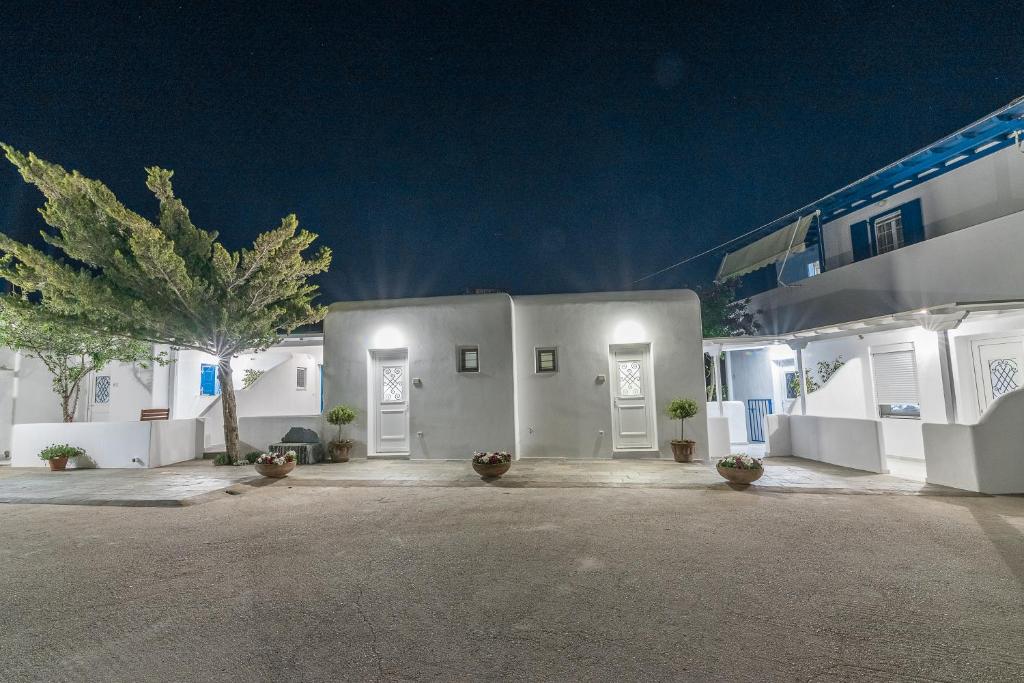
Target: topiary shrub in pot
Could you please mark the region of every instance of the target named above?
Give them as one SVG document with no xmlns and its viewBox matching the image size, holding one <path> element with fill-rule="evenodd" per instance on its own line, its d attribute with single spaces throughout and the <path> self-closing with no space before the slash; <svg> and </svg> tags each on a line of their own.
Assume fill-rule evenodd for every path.
<svg viewBox="0 0 1024 683">
<path fill-rule="evenodd" d="M 47 447 L 40 452 L 39 458 L 47 462 L 51 471 L 65 471 L 68 458 L 76 458 L 85 455 L 85 450 L 79 447 L 71 446 L 67 444 L 55 444 Z"/>
<path fill-rule="evenodd" d="M 329 442 L 328 451 L 332 462 L 339 463 L 348 462 L 351 447 L 353 443 L 351 439 L 342 439 L 342 426 L 349 424 L 354 421 L 357 415 L 356 408 L 342 404 L 334 407 L 327 413 L 326 418 L 329 423 L 338 427 L 338 438 Z"/>
<path fill-rule="evenodd" d="M 667 415 L 673 419 L 681 421 L 680 439 L 670 441 L 674 458 L 677 462 L 685 463 L 694 462 L 695 441 L 684 439 L 685 420 L 694 417 L 699 411 L 698 404 L 694 400 L 686 398 L 674 398 L 668 405 L 666 409 Z"/>
</svg>

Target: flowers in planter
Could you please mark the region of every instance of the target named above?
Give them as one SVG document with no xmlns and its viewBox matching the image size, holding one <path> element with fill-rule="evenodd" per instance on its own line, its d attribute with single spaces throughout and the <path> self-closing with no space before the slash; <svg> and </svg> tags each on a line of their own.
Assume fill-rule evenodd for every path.
<svg viewBox="0 0 1024 683">
<path fill-rule="evenodd" d="M 42 450 L 39 455 L 40 459 L 46 461 L 64 458 L 75 458 L 86 455 L 86 451 L 82 448 L 68 445 L 69 444 L 53 444 Z"/>
<path fill-rule="evenodd" d="M 268 465 L 275 465 L 279 466 L 296 462 L 296 455 L 295 451 L 289 451 L 283 454 L 277 453 L 264 453 L 256 457 L 255 464 Z"/>
<path fill-rule="evenodd" d="M 758 470 L 763 469 L 763 465 L 761 459 L 750 457 L 744 454 L 733 454 L 721 459 L 717 463 L 719 467 L 728 468 L 750 470 Z"/>
<path fill-rule="evenodd" d="M 511 453 L 506 452 L 475 452 L 472 461 L 474 464 L 487 465 L 493 465 L 510 463 L 512 459 Z"/>
</svg>

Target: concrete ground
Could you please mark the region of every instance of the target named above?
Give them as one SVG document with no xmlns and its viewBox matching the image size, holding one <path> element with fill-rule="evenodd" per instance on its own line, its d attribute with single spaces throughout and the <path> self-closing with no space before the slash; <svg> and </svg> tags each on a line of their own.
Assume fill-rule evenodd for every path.
<svg viewBox="0 0 1024 683">
<path fill-rule="evenodd" d="M 1024 662 L 1024 498 L 929 495 L 794 493 L 720 488 L 449 486 L 414 485 L 316 486 L 287 480 L 178 509 L 11 504 L 0 507 L 0 630 L 0 681 L 581 680 L 1020 681 Z"/>
</svg>

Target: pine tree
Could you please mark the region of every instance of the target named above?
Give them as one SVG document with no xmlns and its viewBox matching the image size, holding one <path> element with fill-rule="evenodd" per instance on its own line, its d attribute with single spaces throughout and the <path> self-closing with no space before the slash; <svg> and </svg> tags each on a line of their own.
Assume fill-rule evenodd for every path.
<svg viewBox="0 0 1024 683">
<path fill-rule="evenodd" d="M 232 461 L 238 458 L 238 426 L 230 359 L 239 352 L 263 350 L 296 327 L 322 320 L 327 308 L 312 303 L 319 287 L 310 283 L 310 277 L 328 269 L 332 252 L 324 247 L 308 258 L 303 255 L 317 236 L 299 228 L 295 215 L 286 216 L 279 227 L 258 235 L 251 248 L 231 253 L 218 240 L 218 234 L 195 227 L 185 206 L 172 192 L 171 171 L 153 167 L 147 169 L 147 186 L 160 203 L 157 217 L 153 222 L 128 209 L 100 182 L 0 143 L 8 159 L 16 166 L 25 180 L 39 188 L 47 200 L 40 212 L 52 230 L 42 232 L 45 241 L 68 258 L 58 259 L 0 233 L 0 277 L 8 280 L 21 296 L 17 305 L 39 307 L 38 314 L 54 321 L 107 334 L 207 353 L 216 357 L 221 385 L 226 450 Z M 24 297 L 37 294 L 38 303 Z"/>
</svg>

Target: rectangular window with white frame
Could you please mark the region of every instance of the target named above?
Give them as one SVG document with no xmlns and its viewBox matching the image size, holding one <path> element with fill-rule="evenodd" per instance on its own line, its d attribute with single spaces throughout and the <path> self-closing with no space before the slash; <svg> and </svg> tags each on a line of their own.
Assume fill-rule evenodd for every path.
<svg viewBox="0 0 1024 683">
<path fill-rule="evenodd" d="M 479 360 L 479 348 L 476 346 L 462 346 L 457 348 L 457 371 L 460 373 L 476 373 L 480 371 Z"/>
<path fill-rule="evenodd" d="M 307 389 L 307 367 L 296 367 L 296 390 L 303 391 Z"/>
<path fill-rule="evenodd" d="M 880 418 L 901 418 L 920 419 L 921 413 L 920 394 L 916 364 L 916 357 L 913 343 L 902 343 L 871 348 L 872 375 L 874 386 L 875 401 Z"/>
<path fill-rule="evenodd" d="M 535 354 L 535 372 L 539 374 L 552 373 L 557 372 L 558 366 L 557 348 L 553 347 L 547 347 L 543 348 L 537 348 Z"/>
<path fill-rule="evenodd" d="M 902 217 L 902 212 L 898 210 L 875 219 L 874 226 L 876 253 L 883 254 L 904 247 L 904 239 Z"/>
</svg>

